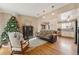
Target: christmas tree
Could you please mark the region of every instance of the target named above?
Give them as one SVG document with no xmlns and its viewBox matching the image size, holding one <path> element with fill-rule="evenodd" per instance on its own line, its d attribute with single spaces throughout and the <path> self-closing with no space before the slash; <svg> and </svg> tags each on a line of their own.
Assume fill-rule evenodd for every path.
<svg viewBox="0 0 79 59">
<path fill-rule="evenodd" d="M 19 30 L 18 24 L 16 18 L 17 17 L 12 16 L 4 29 L 4 31 L 1 36 L 1 42 L 4 43 L 9 41 L 9 37 L 7 33 L 10 32 L 18 32 Z"/>
</svg>

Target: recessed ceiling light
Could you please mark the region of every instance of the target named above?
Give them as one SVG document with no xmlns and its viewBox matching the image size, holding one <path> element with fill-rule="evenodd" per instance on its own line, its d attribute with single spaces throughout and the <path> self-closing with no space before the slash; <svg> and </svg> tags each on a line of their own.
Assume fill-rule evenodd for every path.
<svg viewBox="0 0 79 59">
<path fill-rule="evenodd" d="M 53 8 L 54 8 L 54 6 L 50 6 Z"/>
<path fill-rule="evenodd" d="M 53 15 L 55 15 L 55 13 L 50 14 Z"/>
<path fill-rule="evenodd" d="M 47 11 L 43 10 L 43 14 L 44 13 Z"/>
<path fill-rule="evenodd" d="M 45 19 L 47 17 L 43 16 L 42 18 Z"/>
</svg>

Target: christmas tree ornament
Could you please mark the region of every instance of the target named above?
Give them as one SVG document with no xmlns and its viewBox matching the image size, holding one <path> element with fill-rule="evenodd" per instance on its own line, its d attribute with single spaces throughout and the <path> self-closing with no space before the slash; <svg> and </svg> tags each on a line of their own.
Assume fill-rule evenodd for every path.
<svg viewBox="0 0 79 59">
<path fill-rule="evenodd" d="M 9 41 L 9 37 L 7 33 L 10 32 L 19 32 L 19 29 L 18 24 L 16 18 L 17 17 L 12 16 L 9 21 L 8 23 L 7 21 L 7 24 L 5 28 L 4 27 L 4 31 L 1 36 L 1 42 L 4 43 Z"/>
</svg>

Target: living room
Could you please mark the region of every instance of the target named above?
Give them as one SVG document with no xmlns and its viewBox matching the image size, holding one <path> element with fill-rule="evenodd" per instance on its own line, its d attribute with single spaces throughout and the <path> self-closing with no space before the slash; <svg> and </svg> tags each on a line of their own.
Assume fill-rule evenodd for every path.
<svg viewBox="0 0 79 59">
<path fill-rule="evenodd" d="M 19 29 L 19 31 L 20 33 L 21 31 L 21 36 L 23 36 L 23 38 L 26 42 L 27 40 L 27 48 L 23 49 L 26 50 L 25 55 L 32 55 L 30 54 L 37 55 L 47 55 L 45 54 L 50 55 L 50 54 L 53 55 L 61 55 L 66 54 L 66 55 L 68 54 L 73 55 L 71 54 L 76 55 L 77 53 L 77 35 L 76 30 L 78 26 L 76 26 L 76 24 L 79 25 L 79 24 L 76 23 L 76 21 L 79 22 L 78 20 L 79 4 L 71 3 L 40 3 L 34 4 L 36 3 L 22 4 L 18 3 L 20 4 L 13 3 L 15 4 L 7 4 L 3 3 L 5 4 L 0 4 L 0 23 L 1 21 L 0 26 L 0 37 L 5 30 L 5 28 L 10 29 L 11 29 L 11 31 L 7 30 L 7 32 L 18 32 L 18 31 L 16 31 L 9 27 L 11 24 L 16 27 L 18 27 L 9 21 L 13 19 L 17 21 Z M 20 53 L 15 51 L 13 53 L 12 48 L 12 46 L 10 41 L 8 42 L 10 43 L 5 43 L 5 35 L 3 35 L 4 39 L 2 40 L 0 44 L 1 46 L 0 50 L 0 54 L 10 54 L 8 55 L 13 54 Z M 24 30 L 27 27 L 26 26 L 28 27 L 29 25 L 32 29 L 32 31 L 26 30 L 28 31 Z M 13 39 L 10 35 L 9 39 L 10 40 L 10 38 Z M 16 38 L 17 33 L 14 34 L 16 34 L 15 36 Z M 24 33 L 27 32 L 28 34 Z M 19 44 L 15 43 L 18 44 L 14 46 L 16 46 Z M 28 33 L 32 32 L 31 33 L 31 34 Z M 48 50 L 44 51 L 46 49 Z M 67 50 L 67 52 L 64 51 Z M 7 25 L 10 24 L 9 26 Z M 9 47 L 11 48 L 6 48 Z M 24 29 L 23 28 L 24 25 Z M 43 50 L 41 49 L 45 49 Z M 38 50 L 38 54 L 37 52 Z M 49 37 L 51 38 L 48 38 Z M 59 48 L 61 49 L 58 49 Z"/>
</svg>

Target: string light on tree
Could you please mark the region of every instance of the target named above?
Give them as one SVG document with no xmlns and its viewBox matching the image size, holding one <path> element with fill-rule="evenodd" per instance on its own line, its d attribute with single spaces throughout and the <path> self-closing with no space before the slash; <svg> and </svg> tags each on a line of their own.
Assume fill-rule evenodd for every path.
<svg viewBox="0 0 79 59">
<path fill-rule="evenodd" d="M 9 38 L 7 33 L 10 32 L 18 32 L 19 30 L 18 24 L 16 18 L 17 17 L 12 16 L 9 21 L 8 23 L 7 21 L 7 24 L 5 28 L 4 27 L 4 31 L 1 36 L 1 42 L 3 43 L 7 42 Z"/>
</svg>

